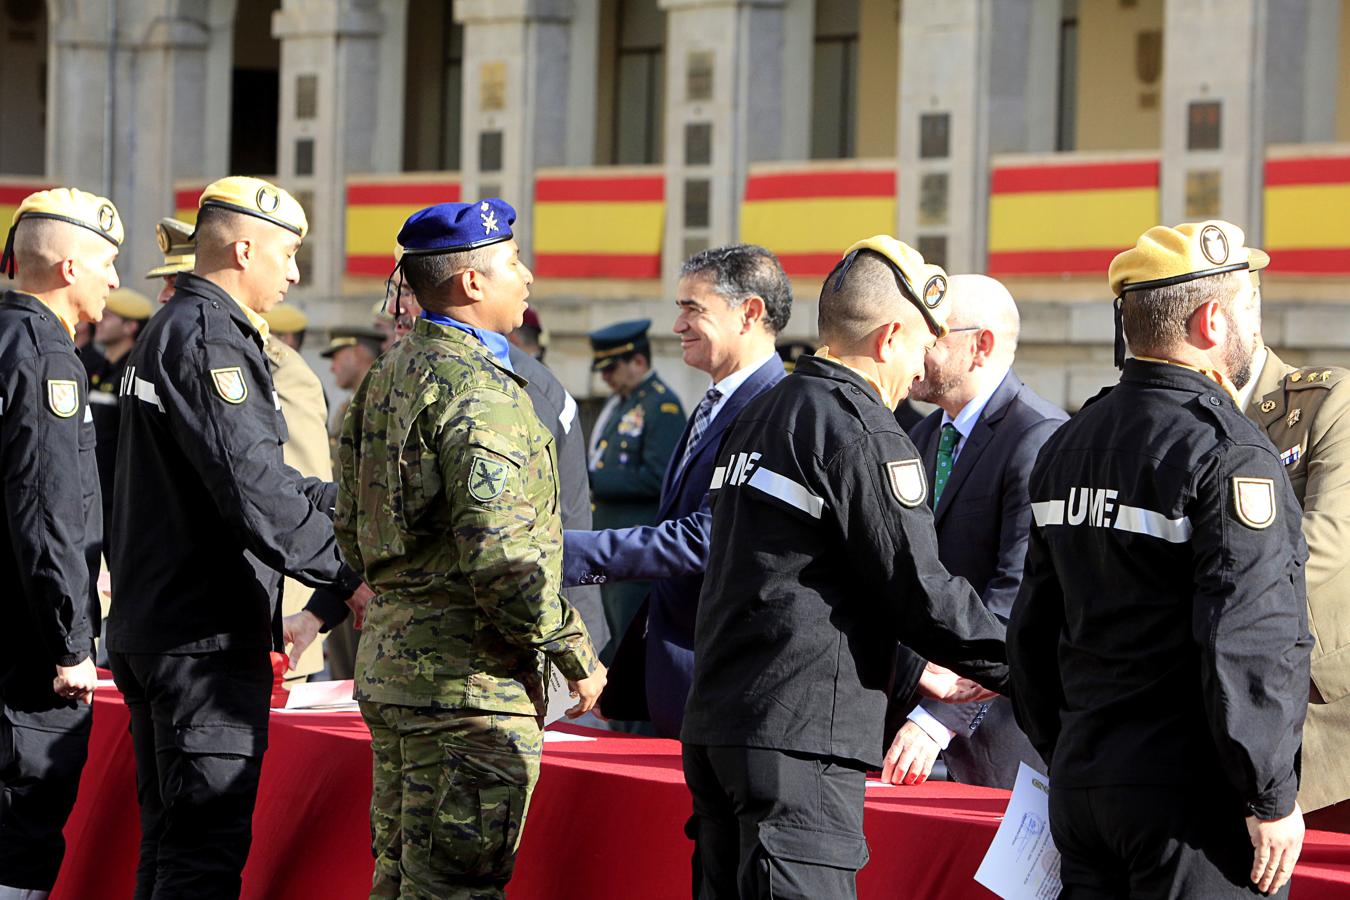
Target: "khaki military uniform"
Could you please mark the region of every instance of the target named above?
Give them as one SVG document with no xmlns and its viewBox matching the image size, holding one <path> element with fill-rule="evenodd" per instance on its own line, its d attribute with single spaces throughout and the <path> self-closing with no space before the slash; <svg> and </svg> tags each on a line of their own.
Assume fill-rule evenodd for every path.
<svg viewBox="0 0 1350 900">
<path fill-rule="evenodd" d="M 332 482 L 333 476 L 326 425 L 327 407 L 321 383 L 315 373 L 295 350 L 280 340 L 269 339 L 264 347 L 289 436 L 282 447 L 284 463 L 305 475 Z M 295 669 L 287 674 L 287 681 L 302 680 L 324 668 L 323 643 L 326 635 L 320 634 L 302 655 Z M 288 616 L 303 610 L 314 590 L 290 578 L 285 578 L 281 614 Z"/>
<path fill-rule="evenodd" d="M 501 898 L 510 876 L 528 802 L 539 769 L 546 660 L 572 681 L 586 678 L 596 666 L 595 653 L 580 617 L 559 593 L 562 547 L 554 439 L 536 416 L 518 377 L 502 366 L 475 337 L 423 318 L 409 335 L 378 359 L 353 397 L 341 434 L 336 528 L 341 550 L 374 590 L 357 655 L 355 692 L 373 739 L 372 834 L 376 865 L 371 897 Z"/>
<path fill-rule="evenodd" d="M 1310 553 L 1306 574 L 1310 629 L 1317 641 L 1312 653 L 1311 700 L 1304 729 L 1300 805 L 1306 813 L 1350 798 L 1350 673 L 1350 489 L 1350 371 L 1334 367 L 1293 368 L 1270 352 L 1245 412 L 1264 429 L 1280 455 L 1296 495 L 1304 509 L 1303 529 Z"/>
</svg>

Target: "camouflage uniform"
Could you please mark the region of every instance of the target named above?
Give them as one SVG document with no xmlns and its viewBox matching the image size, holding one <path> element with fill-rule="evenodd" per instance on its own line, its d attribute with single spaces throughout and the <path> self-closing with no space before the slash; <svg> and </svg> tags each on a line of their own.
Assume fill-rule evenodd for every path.
<svg viewBox="0 0 1350 900">
<path fill-rule="evenodd" d="M 413 332 L 378 360 L 353 398 L 339 444 L 340 477 L 336 528 L 342 551 L 377 593 L 368 610 L 356 666 L 356 695 L 373 738 L 374 782 L 371 819 L 376 867 L 371 897 L 500 898 L 509 879 L 532 788 L 539 772 L 545 656 L 570 680 L 585 679 L 597 665 L 594 651 L 578 613 L 560 596 L 561 533 L 554 445 L 514 377 L 474 337 L 420 318 Z"/>
</svg>

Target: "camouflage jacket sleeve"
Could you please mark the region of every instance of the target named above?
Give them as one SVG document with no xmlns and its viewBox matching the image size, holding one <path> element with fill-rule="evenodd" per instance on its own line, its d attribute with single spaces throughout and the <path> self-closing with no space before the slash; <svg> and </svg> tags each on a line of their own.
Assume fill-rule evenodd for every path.
<svg viewBox="0 0 1350 900">
<path fill-rule="evenodd" d="M 480 610 L 507 641 L 541 650 L 567 679 L 578 680 L 587 677 L 596 666 L 596 654 L 578 612 L 560 595 L 561 532 L 554 451 L 548 434 L 539 425 L 532 410 L 507 393 L 491 388 L 478 388 L 458 397 L 445 415 L 440 430 L 439 457 L 445 489 L 451 509 L 451 526 L 460 569 L 471 585 Z"/>
</svg>

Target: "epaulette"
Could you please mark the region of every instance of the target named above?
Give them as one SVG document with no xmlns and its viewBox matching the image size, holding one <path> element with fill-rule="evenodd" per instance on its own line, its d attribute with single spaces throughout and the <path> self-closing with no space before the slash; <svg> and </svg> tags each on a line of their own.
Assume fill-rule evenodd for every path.
<svg viewBox="0 0 1350 900">
<path fill-rule="evenodd" d="M 1332 367 L 1322 368 L 1315 367 L 1296 369 L 1285 377 L 1283 386 L 1286 391 L 1307 389 L 1317 387 L 1329 388 L 1340 382 L 1350 374 L 1350 370 L 1338 367 Z"/>
</svg>

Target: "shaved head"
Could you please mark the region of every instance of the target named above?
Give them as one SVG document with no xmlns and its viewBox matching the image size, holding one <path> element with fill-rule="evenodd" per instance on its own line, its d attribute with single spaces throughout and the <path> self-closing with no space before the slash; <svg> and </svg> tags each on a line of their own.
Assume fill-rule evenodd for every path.
<svg viewBox="0 0 1350 900">
<path fill-rule="evenodd" d="M 903 321 L 908 329 L 911 325 L 908 315 L 918 323 L 917 327 L 927 330 L 921 315 L 901 294 L 894 272 L 885 260 L 873 251 L 864 250 L 860 252 L 839 284 L 838 267 L 826 278 L 819 297 L 818 329 L 822 342 L 837 350 L 846 350 L 858 347 L 877 327 L 896 321 Z"/>
<path fill-rule="evenodd" d="M 49 290 L 58 286 L 59 276 L 54 270 L 63 260 L 80 257 L 87 246 L 86 239 L 104 241 L 88 229 L 55 219 L 43 218 L 27 218 L 21 221 L 15 233 L 14 251 L 19 277 L 28 290 Z"/>
<path fill-rule="evenodd" d="M 954 418 L 964 406 L 985 389 L 991 389 L 995 379 L 1001 380 L 1013 362 L 1020 330 L 1020 318 L 1014 299 L 1001 282 L 983 275 L 965 274 L 950 276 L 948 298 L 951 308 L 947 322 L 950 332 L 929 351 L 925 359 L 923 380 L 910 391 L 914 399 L 938 404 Z"/>
<path fill-rule="evenodd" d="M 230 265 L 233 257 L 233 245 L 239 240 L 254 240 L 266 228 L 277 228 L 256 217 L 237 213 L 216 207 L 209 207 L 199 212 L 196 230 L 196 262 L 198 271 L 208 271 Z"/>
</svg>

